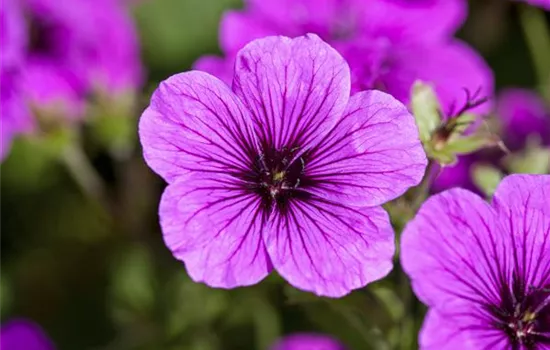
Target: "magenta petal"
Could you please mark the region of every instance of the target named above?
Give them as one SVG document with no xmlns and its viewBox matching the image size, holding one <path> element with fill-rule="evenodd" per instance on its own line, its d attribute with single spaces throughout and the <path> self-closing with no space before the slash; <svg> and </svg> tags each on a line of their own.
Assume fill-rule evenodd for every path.
<svg viewBox="0 0 550 350">
<path fill-rule="evenodd" d="M 253 194 L 245 192 L 234 177 L 219 175 L 194 174 L 181 178 L 167 187 L 161 201 L 159 212 L 165 242 L 176 258 L 184 262 L 188 272 L 192 279 L 198 282 L 203 282 L 212 287 L 230 288 L 255 284 L 264 278 L 272 269 L 262 238 L 265 224 L 258 198 Z"/>
<path fill-rule="evenodd" d="M 1 325 L 0 332 L 0 348 L 3 350 L 53 350 L 54 346 L 51 341 L 41 328 L 34 322 L 24 319 L 13 319 Z"/>
<path fill-rule="evenodd" d="M 502 239 L 503 235 L 492 207 L 478 196 L 466 190 L 452 189 L 431 197 L 425 202 L 415 218 L 406 226 L 401 239 L 401 261 L 404 269 L 411 278 L 414 290 L 421 300 L 431 306 L 443 306 L 449 301 L 462 298 L 473 302 L 487 300 L 498 300 L 498 291 L 490 288 L 493 283 L 491 274 L 499 262 L 488 258 L 486 254 L 503 255 Z M 456 266 L 462 267 L 459 274 Z"/>
<path fill-rule="evenodd" d="M 419 79 L 433 84 L 446 114 L 452 113 L 453 106 L 456 112 L 466 101 L 465 89 L 469 91 L 472 95 L 479 90 L 479 96 L 486 97 L 491 97 L 493 93 L 493 76 L 490 68 L 480 55 L 464 43 L 457 41 L 451 43 L 427 46 L 408 49 L 395 56 L 396 61 L 392 65 L 393 69 L 392 74 L 382 78 L 387 92 L 406 104 L 410 95 L 410 88 L 415 80 Z M 490 112 L 491 106 L 490 102 L 472 110 L 479 113 Z"/>
<path fill-rule="evenodd" d="M 229 86 L 232 84 L 233 78 L 233 74 L 234 58 L 224 58 L 216 56 L 203 56 L 194 62 L 193 69 L 203 71 L 208 73 L 216 77 L 224 82 Z"/>
<path fill-rule="evenodd" d="M 78 78 L 74 72 L 55 62 L 37 57 L 29 60 L 21 73 L 22 84 L 21 89 L 29 103 L 37 107 L 48 109 L 52 108 L 59 113 L 55 114 L 70 119 L 76 119 L 82 117 L 84 113 L 84 103 L 85 87 L 79 76 Z"/>
<path fill-rule="evenodd" d="M 504 207 L 531 208 L 543 211 L 550 214 L 550 175 L 532 175 L 516 174 L 508 176 L 502 180 L 495 193 L 493 199 L 494 203 L 497 208 Z"/>
<path fill-rule="evenodd" d="M 547 110 L 543 100 L 533 91 L 522 89 L 513 88 L 504 90 L 500 93 L 497 106 L 497 113 L 503 125 L 504 140 L 507 147 L 513 150 L 517 150 L 524 147 L 529 137 L 534 136 L 539 137 L 543 144 L 550 145 L 550 114 Z"/>
<path fill-rule="evenodd" d="M 382 208 L 352 208 L 320 198 L 311 198 L 307 202 L 293 201 L 287 215 L 280 215 L 275 218 L 266 236 L 266 245 L 274 266 L 280 274 L 294 287 L 314 293 L 321 296 L 340 297 L 371 282 L 386 276 L 392 268 L 392 259 L 394 252 L 394 244 L 393 233 L 387 213 Z"/>
<path fill-rule="evenodd" d="M 146 109 L 140 120 L 139 131 L 145 158 L 150 167 L 168 182 L 173 182 L 179 175 L 192 171 L 224 174 L 249 169 L 256 153 L 255 148 L 256 141 L 250 123 L 250 116 L 237 97 L 223 82 L 204 72 L 192 71 L 172 76 L 163 82 L 153 95 L 150 106 Z M 250 153 L 255 154 L 250 158 Z"/>
<path fill-rule="evenodd" d="M 252 42 L 239 52 L 236 61 L 233 89 L 251 111 L 258 135 L 276 149 L 300 147 L 300 152 L 307 150 L 336 123 L 341 116 L 349 99 L 350 89 L 350 75 L 349 68 L 341 56 L 332 48 L 315 35 L 308 35 L 292 39 L 285 37 L 270 37 Z"/>
<path fill-rule="evenodd" d="M 362 25 L 371 32 L 385 35 L 395 40 L 412 39 L 416 41 L 436 41 L 451 37 L 464 21 L 467 14 L 467 1 L 460 0 L 371 0 L 367 3 L 363 0 L 353 0 L 363 8 Z"/>
<path fill-rule="evenodd" d="M 270 35 L 281 34 L 281 32 L 276 30 L 265 23 L 267 22 L 260 17 L 245 12 L 229 11 L 224 14 L 220 24 L 220 45 L 225 54 L 232 55 L 236 54 L 241 49 L 252 40 L 262 38 Z"/>
<path fill-rule="evenodd" d="M 530 4 L 530 5 L 537 6 L 550 11 L 550 0 L 522 0 L 524 1 Z"/>
<path fill-rule="evenodd" d="M 295 333 L 283 338 L 270 348 L 270 350 L 345 350 L 344 346 L 334 339 L 326 335 L 309 333 Z"/>
<path fill-rule="evenodd" d="M 510 345 L 503 333 L 495 332 L 473 332 L 468 330 L 464 325 L 459 322 L 453 322 L 452 316 L 440 314 L 437 310 L 429 310 L 424 321 L 422 328 L 419 335 L 419 341 L 420 349 L 425 350 L 444 350 L 467 349 L 507 349 Z M 468 327 L 482 328 L 486 325 L 481 321 L 474 318 L 470 318 L 471 323 Z"/>
<path fill-rule="evenodd" d="M 0 69 L 3 73 L 7 69 L 12 69 L 15 67 L 19 67 L 22 61 L 25 47 L 27 43 L 27 35 L 23 10 L 19 2 L 21 0 L 3 0 L 0 10 L 0 46 L 2 54 L 0 60 Z"/>
<path fill-rule="evenodd" d="M 310 153 L 311 161 L 306 168 L 306 173 L 316 184 L 316 195 L 332 197 L 337 196 L 346 201 L 359 205 L 380 205 L 401 195 L 409 188 L 418 184 L 424 175 L 427 160 L 418 136 L 418 132 L 414 119 L 405 106 L 388 94 L 373 90 L 355 94 L 351 98 L 341 121 Z"/>
</svg>

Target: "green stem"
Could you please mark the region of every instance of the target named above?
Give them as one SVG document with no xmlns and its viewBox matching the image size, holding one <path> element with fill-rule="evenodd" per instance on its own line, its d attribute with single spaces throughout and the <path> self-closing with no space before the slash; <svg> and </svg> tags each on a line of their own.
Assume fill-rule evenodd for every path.
<svg viewBox="0 0 550 350">
<path fill-rule="evenodd" d="M 532 6 L 525 5 L 520 8 L 520 18 L 521 24 L 527 45 L 529 49 L 538 79 L 538 83 L 543 87 L 550 84 L 550 32 L 546 21 L 544 12 Z"/>
<path fill-rule="evenodd" d="M 94 168 L 81 148 L 77 144 L 72 144 L 65 149 L 62 155 L 62 159 L 67 169 L 72 177 L 84 193 L 90 198 L 101 205 L 102 205 L 105 210 L 108 210 L 108 203 L 104 184 L 101 178 Z"/>
<path fill-rule="evenodd" d="M 430 159 L 426 168 L 424 176 L 420 184 L 415 188 L 414 193 L 414 197 L 411 204 L 411 208 L 414 214 L 416 214 L 416 212 L 428 196 L 429 194 L 430 187 L 432 183 L 433 177 L 432 172 L 435 165 L 434 161 Z"/>
</svg>

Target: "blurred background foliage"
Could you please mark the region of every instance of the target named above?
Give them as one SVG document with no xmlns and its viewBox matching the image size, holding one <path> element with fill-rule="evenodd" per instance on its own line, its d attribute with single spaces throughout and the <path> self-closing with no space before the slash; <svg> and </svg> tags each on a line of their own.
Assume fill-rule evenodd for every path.
<svg viewBox="0 0 550 350">
<path fill-rule="evenodd" d="M 82 135 L 85 149 L 106 185 L 105 191 L 94 196 L 85 195 L 72 174 L 56 155 L 64 140 L 75 135 L 55 134 L 48 140 L 17 140 L 10 156 L 2 166 L 1 193 L 1 320 L 17 316 L 28 317 L 42 325 L 60 349 L 164 349 L 217 350 L 264 349 L 280 335 L 296 331 L 317 331 L 333 334 L 352 349 L 416 349 L 416 333 L 421 326 L 424 309 L 415 299 L 403 277 L 395 272 L 383 280 L 340 300 L 328 300 L 294 290 L 275 274 L 256 286 L 231 290 L 215 290 L 189 280 L 181 263 L 175 260 L 163 243 L 156 211 L 164 184 L 143 163 L 136 136 L 136 122 L 158 82 L 175 73 L 187 70 L 200 55 L 219 52 L 217 41 L 218 22 L 224 10 L 242 6 L 239 0 L 146 0 L 132 4 L 141 39 L 143 57 L 148 74 L 148 80 L 134 115 L 121 124 L 108 117 L 88 123 Z M 500 0 L 471 1 L 469 18 L 459 35 L 482 53 L 494 70 L 497 87 L 510 86 L 535 87 L 535 76 L 519 22 L 516 3 Z M 123 157 L 111 152 L 99 136 L 107 140 L 119 137 L 128 140 Z"/>
</svg>

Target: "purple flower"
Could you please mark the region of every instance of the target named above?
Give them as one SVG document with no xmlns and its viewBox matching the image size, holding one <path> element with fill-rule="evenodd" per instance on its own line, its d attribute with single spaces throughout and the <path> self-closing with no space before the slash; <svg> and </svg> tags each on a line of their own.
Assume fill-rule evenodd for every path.
<svg viewBox="0 0 550 350">
<path fill-rule="evenodd" d="M 547 10 L 550 10 L 550 0 L 523 0 L 523 1 L 528 3 L 531 5 L 540 7 Z"/>
<path fill-rule="evenodd" d="M 550 111 L 547 110 L 541 98 L 535 93 L 529 90 L 523 89 L 510 88 L 501 92 L 499 98 L 497 106 L 497 111 L 503 126 L 503 137 L 508 148 L 512 150 L 517 150 L 524 147 L 529 137 L 538 137 L 543 144 L 550 145 Z"/>
<path fill-rule="evenodd" d="M 33 322 L 23 319 L 13 319 L 3 324 L 0 329 L 0 348 L 3 350 L 53 350 L 54 346 L 49 338 L 39 326 Z"/>
<path fill-rule="evenodd" d="M 433 82 L 446 112 L 454 105 L 459 105 L 465 102 L 464 88 L 475 91 L 481 88 L 482 95 L 491 95 L 493 82 L 491 70 L 479 55 L 464 43 L 450 38 L 463 21 L 466 14 L 466 2 L 462 0 L 430 0 L 416 1 L 394 0 L 289 0 L 279 1 L 249 0 L 246 11 L 229 11 L 223 18 L 220 30 L 220 44 L 227 58 L 211 57 L 200 59 L 194 67 L 216 75 L 229 83 L 232 77 L 231 66 L 237 51 L 251 40 L 268 35 L 279 34 L 290 36 L 302 35 L 310 32 L 315 33 L 332 45 L 344 56 L 350 65 L 352 74 L 352 91 L 376 88 L 388 92 L 404 103 L 408 103 L 412 83 L 418 79 Z M 485 105 L 475 110 L 479 112 L 486 112 L 490 106 Z"/>
<path fill-rule="evenodd" d="M 326 335 L 307 333 L 297 333 L 284 337 L 273 345 L 269 350 L 345 350 L 345 347 L 338 341 Z"/>
<path fill-rule="evenodd" d="M 1 122 L 0 134 L 1 138 L 0 143 L 0 160 L 4 159 L 10 147 L 12 139 L 18 134 L 32 129 L 32 124 L 28 111 L 25 106 L 20 91 L 20 86 L 18 83 L 26 40 L 24 18 L 22 13 L 14 0 L 5 0 L 0 9 L 0 47 L 2 54 L 0 57 L 0 96 Z"/>
<path fill-rule="evenodd" d="M 339 54 L 315 35 L 295 38 L 270 37 L 252 42 L 237 55 L 233 89 L 205 72 L 193 71 L 176 75 L 161 83 L 140 121 L 140 136 L 147 164 L 169 183 L 160 203 L 160 221 L 166 243 L 176 257 L 184 262 L 192 279 L 216 287 L 230 288 L 258 283 L 274 268 L 295 287 L 335 298 L 384 276 L 391 270 L 394 248 L 393 233 L 386 213 L 380 206 L 419 182 L 425 170 L 426 161 L 413 118 L 404 106 L 389 95 L 376 91 L 361 92 L 350 97 L 350 75 L 348 66 Z"/>
<path fill-rule="evenodd" d="M 19 66 L 23 58 L 23 54 L 26 43 L 26 37 L 23 13 L 17 4 L 17 0 L 5 0 L 0 8 L 0 43 L 2 51 L 0 59 L 2 70 Z"/>
<path fill-rule="evenodd" d="M 401 240 L 401 261 L 404 269 L 410 277 L 416 295 L 430 308 L 420 335 L 421 349 L 550 349 L 550 233 L 550 175 L 511 175 L 504 179 L 495 193 L 492 204 L 487 203 L 475 194 L 463 189 L 453 189 L 434 196 L 426 201 L 415 218 L 406 227 Z"/>
<path fill-rule="evenodd" d="M 11 145 L 12 139 L 19 134 L 27 132 L 33 129 L 33 123 L 28 110 L 25 105 L 24 101 L 19 91 L 19 87 L 16 80 L 16 73 L 12 71 L 6 71 L 1 68 L 0 73 L 1 85 L 0 83 L 0 90 L 1 125 L 0 132 L 1 139 L 0 142 L 0 161 L 6 157 Z"/>
<path fill-rule="evenodd" d="M 103 90 L 109 93 L 121 93 L 138 85 L 141 74 L 139 60 L 137 41 L 133 25 L 124 10 L 118 2 L 111 0 L 90 1 L 76 0 L 68 7 L 55 0 L 26 0 L 21 3 L 27 13 L 29 38 L 25 56 L 25 67 L 23 74 L 24 93 L 31 102 L 40 107 L 52 107 L 66 117 L 72 118 L 81 116 L 84 111 L 84 100 L 86 95 L 97 90 Z"/>
</svg>

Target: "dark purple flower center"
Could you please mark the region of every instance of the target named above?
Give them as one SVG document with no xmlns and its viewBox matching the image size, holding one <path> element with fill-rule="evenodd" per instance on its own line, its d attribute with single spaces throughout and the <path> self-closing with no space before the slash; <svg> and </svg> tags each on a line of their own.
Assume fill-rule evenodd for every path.
<svg viewBox="0 0 550 350">
<path fill-rule="evenodd" d="M 310 195 L 302 189 L 308 185 L 308 179 L 304 172 L 306 164 L 306 156 L 303 154 L 298 155 L 298 148 L 285 148 L 279 150 L 272 148 L 264 148 L 264 152 L 258 155 L 254 162 L 254 168 L 251 174 L 247 177 L 249 181 L 253 183 L 253 191 L 261 197 L 262 203 L 262 207 L 266 213 L 270 213 L 272 209 L 276 209 L 282 213 L 286 213 L 290 201 L 294 198 L 299 199 L 305 199 Z"/>
<path fill-rule="evenodd" d="M 32 55 L 36 55 L 49 57 L 57 55 L 57 46 L 55 33 L 57 28 L 49 21 L 45 19 L 34 16 L 29 20 L 30 26 L 29 53 Z"/>
<path fill-rule="evenodd" d="M 525 288 L 523 284 L 518 282 L 519 278 L 514 278 L 514 282 L 510 291 L 507 287 L 502 293 L 502 304 L 492 309 L 491 312 L 496 321 L 497 328 L 503 330 L 509 338 L 514 349 L 537 349 L 538 344 L 543 344 L 550 345 L 550 284 L 540 287 L 534 287 L 532 286 Z"/>
</svg>

